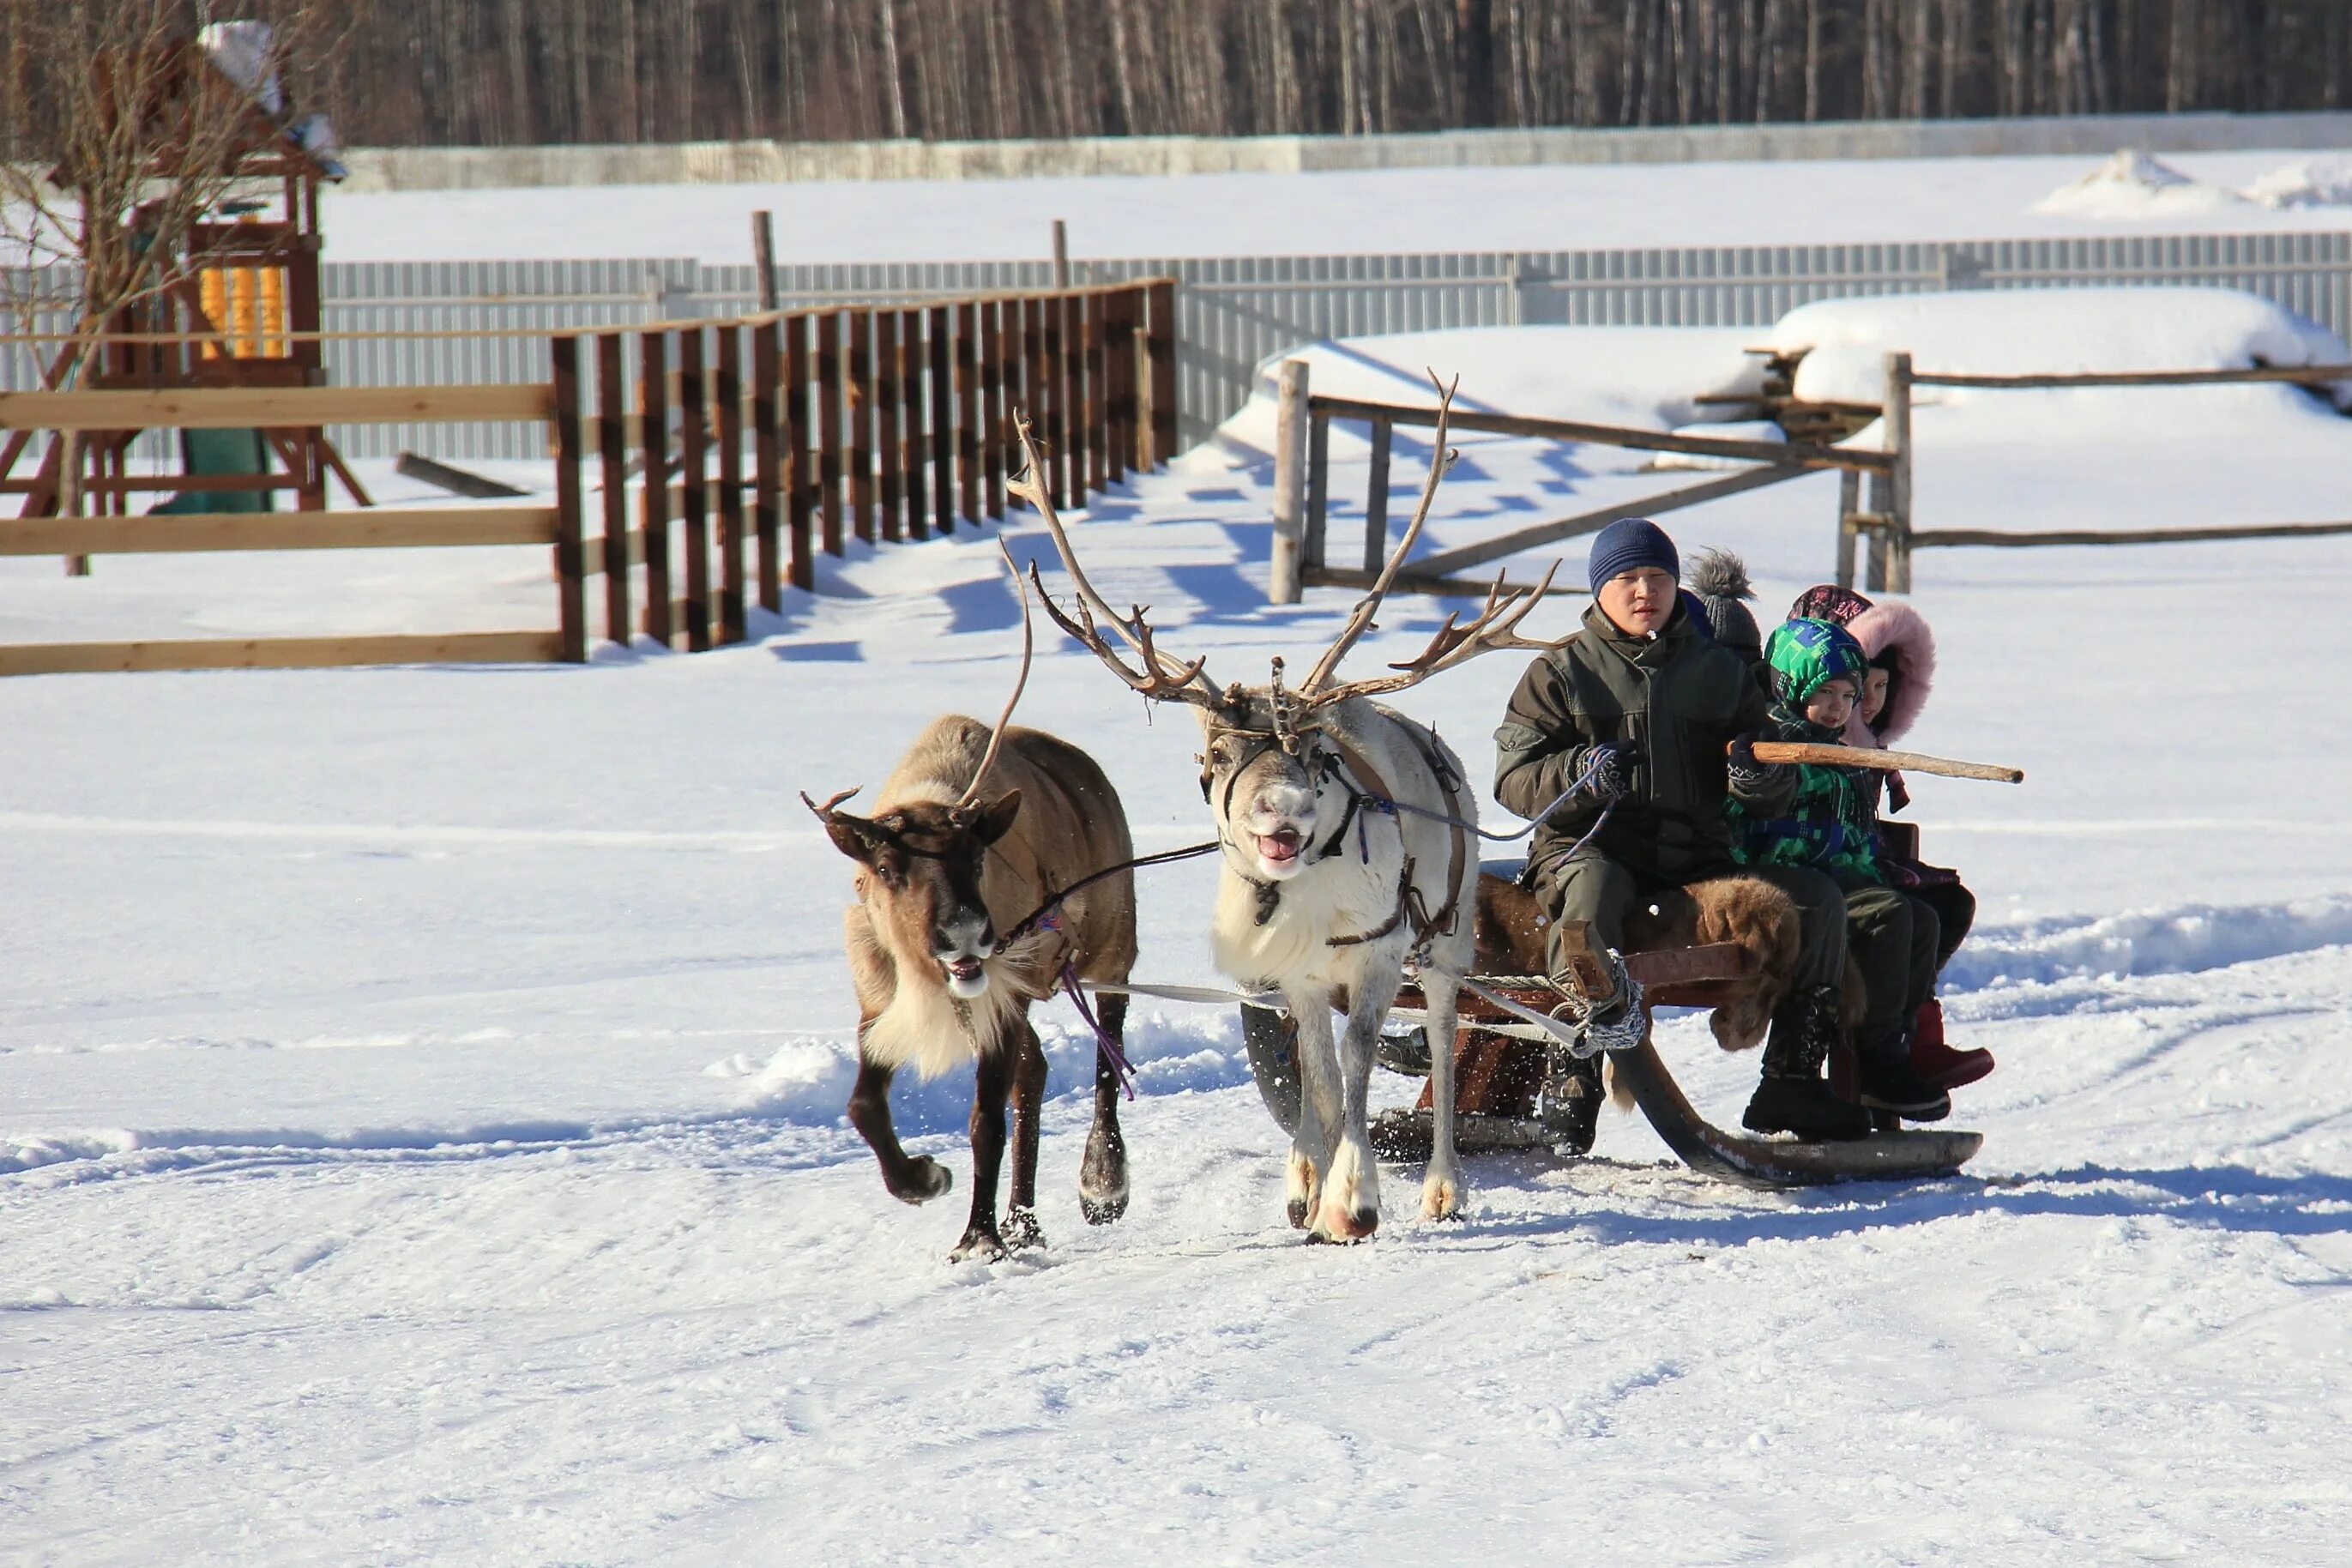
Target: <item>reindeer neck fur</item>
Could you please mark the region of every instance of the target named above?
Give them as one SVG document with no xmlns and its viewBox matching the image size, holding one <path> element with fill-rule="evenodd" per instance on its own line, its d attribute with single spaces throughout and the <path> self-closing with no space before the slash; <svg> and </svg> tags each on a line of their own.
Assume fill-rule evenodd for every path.
<svg viewBox="0 0 2352 1568">
<path fill-rule="evenodd" d="M 1414 859 L 1414 882 L 1433 910 L 1447 900 L 1444 879 L 1452 861 L 1452 828 L 1426 818 L 1360 807 L 1349 820 L 1347 791 L 1377 789 L 1370 771 L 1402 802 L 1475 820 L 1469 790 L 1449 791 L 1433 775 L 1421 748 L 1404 727 L 1414 721 L 1363 699 L 1350 699 L 1317 715 L 1321 734 L 1303 739 L 1299 760 L 1320 782 L 1307 866 L 1271 888 L 1275 897 L 1266 911 L 1267 884 L 1242 832 L 1224 816 L 1224 779 L 1213 779 L 1213 804 L 1225 844 L 1220 888 L 1212 924 L 1212 955 L 1221 971 L 1243 982 L 1317 986 L 1351 984 L 1370 966 L 1388 968 L 1399 963 L 1412 937 L 1403 926 L 1378 942 L 1334 947 L 1330 939 L 1376 931 L 1396 913 L 1405 858 Z M 1256 770 L 1282 768 L 1282 761 L 1266 755 L 1244 769 L 1232 797 L 1240 812 Z M 1318 758 L 1336 751 L 1342 762 L 1339 779 L 1327 777 Z M 1459 780 L 1458 759 L 1432 735 L 1433 748 Z M 1467 933 L 1470 904 L 1465 897 L 1456 926 Z M 1476 875 L 1474 858 L 1465 876 Z"/>
</svg>

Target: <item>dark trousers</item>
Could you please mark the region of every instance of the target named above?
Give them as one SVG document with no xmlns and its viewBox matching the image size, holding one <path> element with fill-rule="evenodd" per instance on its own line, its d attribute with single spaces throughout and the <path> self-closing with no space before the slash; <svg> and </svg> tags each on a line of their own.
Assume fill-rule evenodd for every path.
<svg viewBox="0 0 2352 1568">
<path fill-rule="evenodd" d="M 1864 884 L 1848 889 L 1843 899 L 1850 951 L 1866 988 L 1864 1008 L 1856 1044 L 1866 1050 L 1888 1045 L 1906 1037 L 1920 1006 L 1933 994 L 1940 932 L 1937 911 L 1928 903 L 1907 893 L 1875 884 Z"/>
<path fill-rule="evenodd" d="M 1846 902 L 1834 879 L 1808 868 L 1723 866 L 1670 879 L 1644 873 L 1618 861 L 1588 851 L 1547 870 L 1539 878 L 1536 889 L 1552 920 L 1549 955 L 1553 974 L 1566 970 L 1556 936 L 1560 923 L 1585 921 L 1604 945 L 1623 952 L 1625 918 L 1662 890 L 1725 876 L 1750 876 L 1780 889 L 1791 898 L 1801 916 L 1801 951 L 1796 989 L 1825 988 L 1834 994 L 1843 984 L 1847 949 Z"/>
<path fill-rule="evenodd" d="M 1908 897 L 1927 905 L 1937 916 L 1939 932 L 1936 959 L 1937 969 L 1939 973 L 1964 941 L 1973 922 L 1978 901 L 1965 886 L 1955 882 L 1930 884 L 1903 889 Z"/>
</svg>

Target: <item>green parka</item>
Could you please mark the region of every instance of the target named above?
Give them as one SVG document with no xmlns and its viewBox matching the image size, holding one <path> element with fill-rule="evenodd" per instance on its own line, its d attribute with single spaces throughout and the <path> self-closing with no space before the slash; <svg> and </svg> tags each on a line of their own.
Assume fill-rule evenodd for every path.
<svg viewBox="0 0 2352 1568">
<path fill-rule="evenodd" d="M 1768 701 L 1745 660 L 1706 637 L 1682 605 L 1655 637 L 1633 637 L 1617 628 L 1595 605 L 1586 612 L 1582 631 L 1533 662 L 1521 679 L 1496 736 L 1498 759 L 1495 795 L 1507 809 L 1532 818 L 1577 780 L 1593 743 L 1612 743 L 1624 752 L 1631 793 L 1615 806 L 1591 847 L 1648 879 L 1674 882 L 1723 868 L 1733 861 L 1733 838 L 1727 816 L 1726 750 L 1730 740 L 1768 728 Z M 1546 818 L 1530 845 L 1531 864 L 1562 854 L 1593 826 L 1602 807 L 1581 792 Z M 1785 806 L 1795 784 L 1792 769 L 1770 768 L 1762 793 L 1744 801 L 1751 809 L 1771 814 Z"/>
</svg>

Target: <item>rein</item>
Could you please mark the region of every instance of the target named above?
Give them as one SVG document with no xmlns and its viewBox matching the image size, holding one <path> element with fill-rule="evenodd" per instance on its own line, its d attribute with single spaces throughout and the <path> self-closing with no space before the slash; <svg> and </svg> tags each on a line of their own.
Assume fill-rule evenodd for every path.
<svg viewBox="0 0 2352 1568">
<path fill-rule="evenodd" d="M 1001 956 L 1012 946 L 1038 931 L 1056 930 L 1060 909 L 1068 899 L 1089 887 L 1125 871 L 1188 859 L 1217 852 L 1223 845 L 1219 839 L 1119 862 L 1091 873 L 1050 897 L 1000 938 L 992 950 L 991 956 Z"/>
</svg>

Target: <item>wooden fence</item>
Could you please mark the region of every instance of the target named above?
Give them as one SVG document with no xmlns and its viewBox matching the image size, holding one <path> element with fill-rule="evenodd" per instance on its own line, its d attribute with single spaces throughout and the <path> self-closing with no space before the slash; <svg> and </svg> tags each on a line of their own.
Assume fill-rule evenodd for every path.
<svg viewBox="0 0 2352 1568">
<path fill-rule="evenodd" d="M 1293 360 L 1282 366 L 1277 421 L 1275 542 L 1270 596 L 1276 603 L 1296 602 L 1304 586 L 1370 587 L 1391 549 L 1389 521 L 1391 445 L 1396 427 L 1434 427 L 1436 409 L 1311 395 L 1306 363 Z M 1653 517 L 1831 468 L 1845 473 L 1849 512 L 1855 479 L 1890 473 L 1900 460 L 1895 455 L 1842 447 L 1708 437 L 1567 421 L 1456 410 L 1448 416 L 1449 428 L 1726 459 L 1757 464 L 1673 490 L 1552 520 L 1419 559 L 1399 574 L 1395 588 L 1435 594 L 1484 595 L 1491 584 L 1456 574 L 1532 548 L 1597 531 L 1622 517 Z M 1328 430 L 1334 419 L 1361 421 L 1370 427 L 1370 451 L 1360 565 L 1334 565 L 1328 558 Z"/>
<path fill-rule="evenodd" d="M 911 305 L 880 304 L 552 337 L 551 382 L 428 387 L 112 390 L 0 394 L 0 434 L 26 440 L 40 434 L 468 422 L 541 423 L 555 460 L 552 505 L 129 516 L 133 492 L 217 489 L 200 480 L 99 471 L 80 486 L 101 515 L 31 515 L 0 521 L 0 556 L 535 545 L 551 549 L 557 625 L 551 629 L 437 635 L 147 641 L 0 646 L 0 675 L 415 663 L 584 661 L 596 637 L 700 649 L 744 640 L 751 601 L 781 610 L 785 586 L 814 588 L 817 552 L 927 538 L 1004 514 L 1015 411 L 1033 421 L 1062 506 L 1173 456 L 1176 440 L 1173 283 L 1152 279 L 1121 285 Z"/>
<path fill-rule="evenodd" d="M 2097 546 L 2352 534 L 2352 521 L 2116 531 L 1916 530 L 1913 525 L 1913 388 L 1923 386 L 2009 389 L 2292 384 L 2314 386 L 2352 380 L 2352 366 L 2255 367 L 2241 370 L 2007 375 L 1916 373 L 1908 353 L 1886 354 L 1885 402 L 1874 412 L 1885 422 L 1882 449 L 1727 439 L 1455 410 L 1449 417 L 1450 428 L 1725 458 L 1756 465 L 1663 494 L 1553 520 L 1416 560 L 1398 577 L 1398 588 L 1439 594 L 1484 595 L 1490 584 L 1455 574 L 1544 544 L 1596 531 L 1622 517 L 1651 517 L 1832 468 L 1841 473 L 1835 566 L 1838 585 L 1853 588 L 1862 551 L 1868 590 L 1910 593 L 1913 551 L 1924 548 Z M 1368 587 L 1389 551 L 1391 448 L 1396 426 L 1434 426 L 1435 410 L 1311 395 L 1306 362 L 1293 360 L 1280 367 L 1276 447 L 1276 511 L 1270 597 L 1294 603 L 1304 586 Z M 1360 420 L 1370 427 L 1370 448 L 1360 566 L 1334 566 L 1328 558 L 1328 430 L 1333 419 Z"/>
<path fill-rule="evenodd" d="M 866 305 L 562 336 L 554 341 L 553 392 L 558 512 L 581 536 L 580 574 L 604 576 L 601 635 L 700 649 L 743 640 L 750 604 L 781 609 L 784 587 L 814 588 L 817 553 L 843 556 L 853 540 L 875 545 L 921 540 L 1004 515 L 1016 412 L 1030 418 L 1050 466 L 1049 487 L 1062 507 L 1173 456 L 1176 443 L 1174 284 L 1162 279 L 1133 283 L 940 302 Z M 636 462 L 644 467 L 633 508 L 629 478 Z"/>
</svg>

